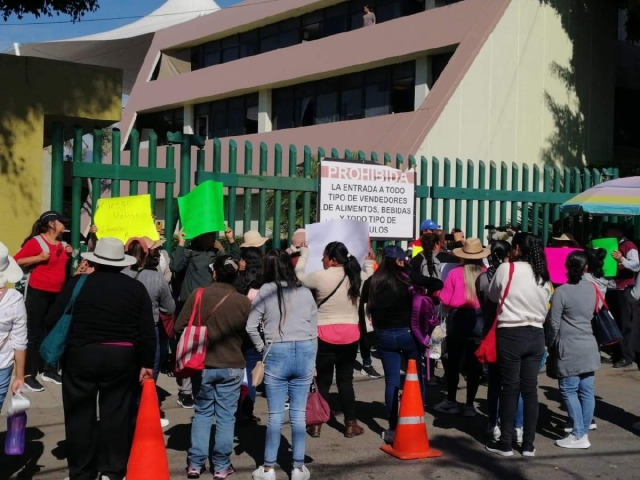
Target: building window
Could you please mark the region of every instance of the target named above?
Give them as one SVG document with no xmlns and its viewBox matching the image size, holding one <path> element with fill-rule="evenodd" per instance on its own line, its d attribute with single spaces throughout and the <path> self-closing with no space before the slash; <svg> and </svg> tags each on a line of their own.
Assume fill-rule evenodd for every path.
<svg viewBox="0 0 640 480">
<path fill-rule="evenodd" d="M 363 24 L 364 6 L 368 5 L 376 15 L 378 23 L 422 12 L 427 8 L 425 1 L 432 2 L 436 0 L 350 0 L 296 17 L 287 19 L 253 30 L 196 46 L 191 49 L 192 71 L 279 49 L 361 28 Z M 437 0 L 443 4 L 455 3 L 455 0 Z"/>
<path fill-rule="evenodd" d="M 415 62 L 407 62 L 398 65 L 376 69 L 274 90 L 273 95 L 273 129 L 276 130 L 371 117 L 393 113 L 413 111 L 415 90 Z"/>
<path fill-rule="evenodd" d="M 134 127 L 143 135 L 143 130 L 152 130 L 157 134 L 158 140 L 158 145 L 167 145 L 167 132 L 182 132 L 184 125 L 184 112 L 182 107 L 156 112 L 138 114 L 136 120 Z"/>
<path fill-rule="evenodd" d="M 258 93 L 211 102 L 194 105 L 194 117 L 197 134 L 210 138 L 217 138 L 258 133 Z"/>
<path fill-rule="evenodd" d="M 449 62 L 454 52 L 451 52 L 442 54 L 431 56 L 432 68 L 432 84 L 428 85 L 430 90 L 433 87 L 443 72 L 445 68 Z"/>
</svg>

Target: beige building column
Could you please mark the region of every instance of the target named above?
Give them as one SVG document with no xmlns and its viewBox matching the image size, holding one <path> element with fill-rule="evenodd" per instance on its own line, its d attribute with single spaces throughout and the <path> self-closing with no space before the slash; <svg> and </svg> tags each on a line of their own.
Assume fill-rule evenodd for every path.
<svg viewBox="0 0 640 480">
<path fill-rule="evenodd" d="M 258 120 L 258 133 L 272 132 L 272 90 L 270 89 L 259 91 Z"/>
<path fill-rule="evenodd" d="M 194 120 L 193 105 L 189 104 L 183 106 L 183 134 L 194 134 L 194 126 L 193 124 Z"/>
<path fill-rule="evenodd" d="M 431 57 L 428 56 L 424 56 L 416 59 L 415 87 L 414 106 L 414 110 L 418 110 L 426 98 L 429 92 L 429 86 L 432 82 L 432 66 Z"/>
</svg>

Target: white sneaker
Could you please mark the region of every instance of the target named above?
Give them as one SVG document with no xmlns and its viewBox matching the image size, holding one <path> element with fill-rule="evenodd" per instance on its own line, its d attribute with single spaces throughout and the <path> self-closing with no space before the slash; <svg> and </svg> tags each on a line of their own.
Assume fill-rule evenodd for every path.
<svg viewBox="0 0 640 480">
<path fill-rule="evenodd" d="M 292 472 L 291 480 L 309 480 L 310 478 L 310 472 L 305 465 L 301 469 L 297 468 L 294 468 Z"/>
<path fill-rule="evenodd" d="M 496 442 L 499 441 L 501 435 L 501 431 L 499 426 L 495 426 L 495 427 L 487 429 L 487 437 L 488 437 Z"/>
<path fill-rule="evenodd" d="M 170 422 L 168 419 L 162 418 L 160 420 L 160 424 L 162 428 L 167 428 L 165 427 L 169 426 Z"/>
<path fill-rule="evenodd" d="M 515 428 L 516 436 L 516 440 L 518 444 L 522 444 L 523 442 L 523 428 Z"/>
<path fill-rule="evenodd" d="M 446 399 L 434 406 L 434 410 L 441 413 L 452 414 L 460 414 L 460 408 L 457 402 L 450 401 Z"/>
<path fill-rule="evenodd" d="M 387 429 L 389 430 L 384 430 L 381 435 L 382 440 L 388 445 L 392 445 L 395 439 L 395 430 L 393 430 Z"/>
<path fill-rule="evenodd" d="M 269 471 L 265 471 L 265 470 L 264 466 L 260 466 L 259 468 L 252 473 L 252 476 L 253 480 L 275 480 L 276 476 L 275 469 L 270 469 Z"/>
<path fill-rule="evenodd" d="M 573 428 L 572 424 L 569 422 L 565 424 L 564 428 L 564 432 L 567 433 L 571 433 L 573 432 Z M 593 431 L 593 430 L 597 430 L 597 425 L 595 421 L 593 421 L 590 425 L 588 430 Z"/>
<path fill-rule="evenodd" d="M 575 435 L 571 434 L 565 438 L 556 441 L 555 444 L 560 447 L 570 449 L 588 449 L 591 445 L 588 438 L 588 435 L 585 435 L 578 439 Z"/>
<path fill-rule="evenodd" d="M 465 405 L 464 410 L 464 417 L 471 418 L 476 416 L 477 415 L 477 411 L 473 405 Z"/>
<path fill-rule="evenodd" d="M 597 430 L 597 425 L 595 421 L 591 421 L 593 422 L 590 425 L 588 430 L 594 431 L 592 430 Z"/>
</svg>

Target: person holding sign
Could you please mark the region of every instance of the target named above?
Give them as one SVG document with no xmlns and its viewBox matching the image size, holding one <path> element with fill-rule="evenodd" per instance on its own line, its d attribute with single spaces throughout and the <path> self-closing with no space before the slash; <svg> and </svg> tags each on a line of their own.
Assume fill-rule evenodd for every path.
<svg viewBox="0 0 640 480">
<path fill-rule="evenodd" d="M 56 365 L 44 365 L 39 353 L 40 345 L 46 333 L 44 322 L 47 315 L 64 286 L 67 274 L 67 265 L 73 249 L 59 239 L 64 232 L 68 220 L 55 211 L 49 211 L 42 214 L 35 223 L 31 232 L 14 258 L 23 271 L 29 272 L 24 294 L 27 313 L 28 346 L 25 373 L 25 385 L 31 392 L 40 392 L 45 389 L 37 379 L 38 374 L 42 373 L 41 380 L 59 385 L 63 382 Z"/>
<path fill-rule="evenodd" d="M 617 274 L 615 278 L 616 289 L 608 292 L 607 302 L 615 319 L 623 335 L 623 340 L 612 348 L 612 360 L 614 368 L 624 368 L 632 364 L 634 357 L 632 342 L 632 329 L 634 304 L 629 302 L 626 291 L 634 287 L 636 274 L 640 271 L 640 260 L 637 246 L 625 237 L 622 227 L 618 225 L 608 225 L 604 236 L 618 239 L 619 248 L 610 255 L 618 262 Z"/>
<path fill-rule="evenodd" d="M 372 253 L 365 261 L 365 269 L 363 273 L 358 261 L 341 242 L 331 242 L 325 247 L 322 259 L 324 269 L 310 274 L 304 274 L 309 252 L 306 247 L 301 248 L 301 255 L 295 269 L 296 274 L 303 285 L 315 291 L 318 304 L 318 351 L 316 363 L 318 389 L 324 398 L 329 402 L 329 393 L 335 369 L 340 402 L 344 413 L 346 429 L 344 435 L 348 439 L 364 434 L 364 429 L 357 423 L 355 395 L 353 385 L 353 373 L 360 335 L 358 309 L 361 292 L 362 282 L 372 275 L 374 261 Z M 321 424 L 308 426 L 308 432 L 313 437 L 320 437 Z"/>
</svg>

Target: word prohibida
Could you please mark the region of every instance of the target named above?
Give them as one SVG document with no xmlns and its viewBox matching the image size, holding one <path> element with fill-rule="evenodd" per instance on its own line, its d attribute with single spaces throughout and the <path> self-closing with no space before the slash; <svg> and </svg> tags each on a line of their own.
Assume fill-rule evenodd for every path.
<svg viewBox="0 0 640 480">
<path fill-rule="evenodd" d="M 403 183 L 407 184 L 411 183 L 406 172 L 390 168 L 382 168 L 378 167 L 370 168 L 352 168 L 348 166 L 330 165 L 328 168 L 328 178 L 337 179 L 357 181 L 388 182 L 386 183 Z"/>
</svg>

